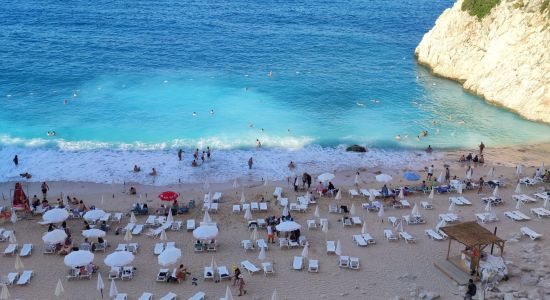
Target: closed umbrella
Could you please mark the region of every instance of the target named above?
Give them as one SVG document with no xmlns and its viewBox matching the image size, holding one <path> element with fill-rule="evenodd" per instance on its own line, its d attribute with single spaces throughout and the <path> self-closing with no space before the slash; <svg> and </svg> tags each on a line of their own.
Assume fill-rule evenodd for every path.
<svg viewBox="0 0 550 300">
<path fill-rule="evenodd" d="M 545 167 L 545 163 L 543 161 L 541 164 L 540 170 L 543 175 L 546 171 Z"/>
<path fill-rule="evenodd" d="M 354 183 L 357 185 L 359 185 L 360 181 L 360 179 L 359 174 L 356 174 L 355 177 Z"/>
<path fill-rule="evenodd" d="M 384 215 L 384 207 L 385 206 L 381 205 L 378 213 L 379 218 L 383 219 Z"/>
<path fill-rule="evenodd" d="M 276 230 L 282 232 L 289 232 L 294 231 L 301 228 L 301 225 L 293 221 L 284 221 L 277 225 L 276 226 Z"/>
<path fill-rule="evenodd" d="M 117 251 L 110 254 L 104 259 L 104 263 L 108 266 L 113 267 L 120 267 L 128 265 L 133 262 L 134 258 L 134 256 L 131 252 L 125 251 Z"/>
<path fill-rule="evenodd" d="M 488 172 L 487 176 L 489 177 L 493 177 L 495 172 L 495 168 L 493 167 L 491 167 Z"/>
<path fill-rule="evenodd" d="M 284 206 L 282 214 L 282 216 L 286 216 L 285 217 L 289 215 L 289 211 L 287 206 Z"/>
<path fill-rule="evenodd" d="M 418 181 L 420 179 L 420 175 L 414 172 L 408 171 L 410 172 L 406 172 L 403 174 L 403 178 L 409 181 Z"/>
<path fill-rule="evenodd" d="M 390 175 L 386 174 L 378 174 L 380 175 L 376 175 L 376 178 L 377 182 L 381 182 L 386 183 L 392 180 L 392 177 Z"/>
<path fill-rule="evenodd" d="M 218 234 L 218 229 L 216 226 L 210 225 L 202 225 L 193 230 L 193 235 L 196 239 L 201 240 L 210 240 L 215 238 Z"/>
<path fill-rule="evenodd" d="M 55 296 L 59 297 L 63 295 L 64 293 L 64 289 L 62 283 L 60 279 L 58 279 L 57 285 L 55 291 Z"/>
<path fill-rule="evenodd" d="M 101 276 L 101 273 L 98 272 L 98 278 L 96 288 L 101 294 L 102 299 L 103 297 L 103 295 L 104 283 Z"/>
<path fill-rule="evenodd" d="M 469 169 L 467 172 L 467 176 L 466 176 L 468 180 L 471 180 L 472 178 L 472 169 Z"/>
<path fill-rule="evenodd" d="M 213 273 L 216 273 L 217 268 L 217 264 L 213 256 L 211 260 L 211 264 L 210 266 L 212 270 Z"/>
<path fill-rule="evenodd" d="M 233 300 L 233 297 L 230 289 L 228 285 L 226 288 L 226 290 L 224 300 Z"/>
<path fill-rule="evenodd" d="M 2 289 L 0 293 L 0 299 L 3 300 L 8 300 L 10 298 L 10 294 L 8 288 L 6 284 L 2 284 Z"/>
<path fill-rule="evenodd" d="M 522 200 L 518 200 L 515 207 L 517 210 L 521 209 L 522 205 L 523 205 L 523 201 Z"/>
<path fill-rule="evenodd" d="M 375 195 L 374 190 L 370 190 L 369 195 L 369 199 L 371 202 L 375 201 Z"/>
<path fill-rule="evenodd" d="M 94 260 L 94 254 L 89 251 L 83 250 L 79 250 L 77 251 L 73 251 L 66 256 L 64 258 L 64 264 L 69 267 L 73 268 L 82 266 L 86 266 Z"/>
<path fill-rule="evenodd" d="M 17 243 L 17 240 L 15 236 L 14 231 L 11 231 L 9 237 L 9 239 L 8 239 L 10 243 L 14 244 Z"/>
<path fill-rule="evenodd" d="M 440 231 L 438 230 L 442 227 L 445 227 L 446 225 L 446 224 L 445 220 L 441 220 L 436 226 L 436 231 Z"/>
<path fill-rule="evenodd" d="M 203 223 L 208 224 L 212 223 L 212 220 L 209 214 L 207 209 L 205 209 L 205 212 L 203 218 Z"/>
<path fill-rule="evenodd" d="M 98 220 L 106 214 L 103 210 L 95 209 L 96 210 L 91 210 L 87 212 L 83 215 L 83 218 L 87 221 L 91 221 L 93 222 Z"/>
<path fill-rule="evenodd" d="M 136 224 L 137 222 L 137 220 L 133 211 L 132 210 L 130 217 L 130 223 Z"/>
<path fill-rule="evenodd" d="M 15 265 L 15 269 L 20 272 L 21 271 L 24 269 L 24 266 L 19 255 L 16 256 Z"/>
<path fill-rule="evenodd" d="M 322 228 L 322 232 L 326 233 L 324 234 L 328 233 L 328 223 L 324 222 L 326 223 L 323 223 L 321 230 Z"/>
<path fill-rule="evenodd" d="M 498 197 L 499 188 L 498 184 L 497 187 L 496 185 L 493 191 L 493 195 L 494 197 Z"/>
<path fill-rule="evenodd" d="M 241 196 L 240 203 L 245 203 L 246 201 L 244 193 L 244 191 L 242 191 Z"/>
<path fill-rule="evenodd" d="M 110 284 L 109 297 L 113 298 L 117 296 L 118 295 L 118 291 L 116 285 L 114 281 L 114 279 L 112 279 Z"/>
<path fill-rule="evenodd" d="M 239 185 L 238 179 L 235 179 L 233 182 L 233 188 L 236 189 L 240 186 Z"/>
<path fill-rule="evenodd" d="M 335 254 L 339 256 L 343 255 L 342 254 L 342 252 L 340 240 L 337 240 L 337 246 L 336 244 Z"/>
<path fill-rule="evenodd" d="M 400 220 L 397 226 L 398 233 L 399 232 L 403 232 L 404 231 L 403 228 L 403 222 L 404 221 Z"/>
<path fill-rule="evenodd" d="M 457 190 L 458 194 L 462 194 L 463 193 L 463 189 L 462 184 L 463 183 L 459 182 L 457 188 Z"/>
<path fill-rule="evenodd" d="M 484 209 L 486 212 L 490 212 L 491 210 L 491 201 L 487 201 L 487 203 Z"/>
<path fill-rule="evenodd" d="M 544 208 L 546 208 L 549 200 L 549 198 L 546 198 L 544 201 L 544 206 L 543 204 Z"/>
<path fill-rule="evenodd" d="M 414 216 L 418 216 L 420 215 L 419 210 L 419 209 L 416 203 L 415 203 L 411 212 L 411 215 Z"/>
<path fill-rule="evenodd" d="M 166 223 L 170 224 L 174 222 L 172 211 L 172 209 L 169 209 L 168 215 L 166 221 Z"/>
<path fill-rule="evenodd" d="M 67 237 L 67 235 L 64 230 L 59 229 L 55 229 L 54 231 L 48 232 L 42 236 L 42 240 L 47 244 L 56 244 L 64 242 Z"/>
<path fill-rule="evenodd" d="M 302 257 L 307 258 L 308 258 L 309 253 L 308 248 L 308 244 L 306 244 L 303 249 L 301 255 Z"/>
<path fill-rule="evenodd" d="M 82 233 L 83 236 L 87 238 L 93 238 L 104 237 L 106 236 L 106 232 L 102 230 L 94 228 L 94 229 L 83 230 Z"/>
<path fill-rule="evenodd" d="M 258 233 L 257 228 L 254 228 L 251 234 L 251 240 L 256 241 L 258 238 Z"/>
<path fill-rule="evenodd" d="M 130 242 L 132 239 L 132 231 L 130 230 L 126 230 L 126 232 L 123 239 L 125 240 L 123 241 Z"/>
<path fill-rule="evenodd" d="M 318 176 L 318 180 L 322 182 L 326 182 L 331 180 L 335 177 L 334 174 L 330 173 L 324 173 Z"/>
<path fill-rule="evenodd" d="M 159 237 L 160 240 L 163 241 L 167 241 L 168 239 L 166 232 L 163 228 Z"/>
<path fill-rule="evenodd" d="M 158 264 L 165 267 L 177 263 L 180 258 L 181 258 L 182 254 L 180 249 L 174 247 L 170 247 L 166 249 L 158 256 Z"/>
<path fill-rule="evenodd" d="M 18 221 L 17 215 L 13 209 L 12 208 L 11 213 L 10 221 L 14 224 Z"/>
<path fill-rule="evenodd" d="M 266 174 L 264 182 L 264 186 L 267 186 L 268 184 L 268 178 Z"/>
<path fill-rule="evenodd" d="M 342 198 L 342 194 L 340 189 L 339 189 L 335 197 L 335 200 L 341 200 Z"/>
<path fill-rule="evenodd" d="M 404 189 L 405 188 L 401 187 L 398 197 L 399 199 L 403 199 L 405 198 L 404 195 Z"/>
<path fill-rule="evenodd" d="M 444 181 L 443 172 L 440 172 L 440 173 L 437 180 L 440 184 L 441 183 Z"/>
<path fill-rule="evenodd" d="M 361 229 L 361 233 L 363 234 L 367 233 L 367 229 L 366 222 L 363 222 L 362 228 Z"/>
<path fill-rule="evenodd" d="M 247 207 L 245 211 L 244 217 L 245 221 L 246 219 L 247 221 L 252 219 L 252 215 L 251 211 L 249 207 Z"/>
<path fill-rule="evenodd" d="M 258 259 L 262 261 L 265 260 L 266 256 L 265 249 L 265 247 L 261 247 L 258 257 Z"/>
<path fill-rule="evenodd" d="M 278 300 L 278 297 L 277 290 L 275 289 L 272 295 L 271 300 Z"/>
<path fill-rule="evenodd" d="M 352 215 L 356 215 L 356 208 L 354 203 L 352 203 L 350 210 L 350 214 Z"/>
<path fill-rule="evenodd" d="M 521 165 L 517 165 L 516 168 L 516 173 L 517 175 L 521 175 L 523 172 L 523 166 Z"/>
<path fill-rule="evenodd" d="M 448 209 L 449 212 L 453 212 L 455 207 L 455 203 L 453 202 L 451 202 Z"/>
<path fill-rule="evenodd" d="M 515 189 L 514 193 L 517 194 L 521 194 L 522 192 L 521 187 L 522 186 L 518 183 Z"/>
<path fill-rule="evenodd" d="M 66 220 L 69 216 L 68 210 L 64 209 L 55 208 L 50 210 L 49 210 L 43 214 L 43 223 L 60 223 Z"/>
<path fill-rule="evenodd" d="M 314 212 L 314 216 L 317 218 L 320 218 L 320 213 L 319 206 L 316 206 L 316 208 Z"/>
<path fill-rule="evenodd" d="M 433 200 L 434 198 L 434 190 L 433 187 L 428 197 L 428 199 Z"/>
</svg>

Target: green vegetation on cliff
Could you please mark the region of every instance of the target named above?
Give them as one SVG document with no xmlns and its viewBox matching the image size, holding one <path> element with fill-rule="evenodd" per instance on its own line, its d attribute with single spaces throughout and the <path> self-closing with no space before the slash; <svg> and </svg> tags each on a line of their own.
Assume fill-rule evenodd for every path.
<svg viewBox="0 0 550 300">
<path fill-rule="evenodd" d="M 480 20 L 484 17 L 489 14 L 492 8 L 499 4 L 501 0 L 464 0 L 461 7 L 462 11 L 467 11 L 470 15 L 475 16 Z"/>
</svg>

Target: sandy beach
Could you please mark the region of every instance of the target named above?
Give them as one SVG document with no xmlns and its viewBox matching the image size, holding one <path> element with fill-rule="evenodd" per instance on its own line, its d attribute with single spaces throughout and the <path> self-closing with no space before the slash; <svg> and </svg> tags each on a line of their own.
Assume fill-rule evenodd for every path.
<svg viewBox="0 0 550 300">
<path fill-rule="evenodd" d="M 232 288 L 233 296 L 240 299 L 270 299 L 275 288 L 280 299 L 427 299 L 437 295 L 442 299 L 462 299 L 465 290 L 434 267 L 434 262 L 445 259 L 448 243 L 430 240 L 424 233 L 425 229 L 434 228 L 439 221 L 437 216 L 449 209 L 449 197 L 457 194 L 436 194 L 433 200 L 434 210 L 420 210 L 427 222 L 420 225 L 405 225 L 405 230 L 417 238 L 417 243 L 408 244 L 403 241 L 389 242 L 384 238 L 383 230 L 393 227 L 386 221 L 389 216 L 401 217 L 410 213 L 410 209 L 397 209 L 386 206 L 383 222 L 376 212 L 369 212 L 360 206 L 369 200 L 362 196 L 351 198 L 347 190 L 354 188 L 355 171 L 360 171 L 360 188 L 381 188 L 382 184 L 375 181 L 375 174 L 384 173 L 394 176 L 389 187 L 420 184 L 402 179 L 403 172 L 410 164 L 404 162 L 402 169 L 385 169 L 381 161 L 378 167 L 365 169 L 358 165 L 356 170 L 337 171 L 333 183 L 343 192 L 341 201 L 328 197 L 317 197 L 321 217 L 329 220 L 329 233 L 323 233 L 319 228 L 308 230 L 306 221 L 314 218 L 315 205 L 310 205 L 306 212 L 291 212 L 295 221 L 302 225 L 301 233 L 309 241 L 309 259 L 319 259 L 319 273 L 308 273 L 306 269 L 298 271 L 292 269 L 293 256 L 301 256 L 302 248 L 286 249 L 270 243 L 265 259 L 274 263 L 275 275 L 265 277 L 261 271 L 253 275 L 243 272 L 248 294 L 237 297 L 238 290 L 229 281 L 215 282 L 203 280 L 203 269 L 214 258 L 219 266 L 224 265 L 230 269 L 244 260 L 249 260 L 259 267 L 258 249 L 246 251 L 241 247 L 241 241 L 251 238 L 243 214 L 231 213 L 232 204 L 238 204 L 243 191 L 248 202 L 265 198 L 269 207 L 267 212 L 253 212 L 253 218 L 265 218 L 269 215 L 281 216 L 282 210 L 273 196 L 275 186 L 283 187 L 283 196 L 294 202 L 297 195 L 287 181 L 268 182 L 266 186 L 260 182 L 242 179 L 239 188 L 233 188 L 233 182 L 210 183 L 210 192 L 221 192 L 223 196 L 218 212 L 209 214 L 220 229 L 217 252 L 193 252 L 194 237 L 185 228 L 180 231 L 167 231 L 168 241 L 174 241 L 183 254 L 181 261 L 191 274 L 183 284 L 154 282 L 160 267 L 153 252 L 154 244 L 160 241 L 144 234 L 133 236 L 132 242 L 139 242 L 140 248 L 132 265 L 138 269 L 132 280 L 116 282 L 119 293 L 128 293 L 128 299 L 136 299 L 144 292 L 152 292 L 156 300 L 171 291 L 178 293 L 178 299 L 186 299 L 199 291 L 205 292 L 207 299 L 218 299 L 224 296 L 227 284 Z M 528 299 L 548 299 L 550 295 L 550 271 L 548 265 L 550 249 L 548 219 L 540 219 L 529 212 L 531 208 L 543 206 L 543 201 L 524 205 L 519 209 L 532 219 L 521 223 L 504 217 L 503 211 L 515 210 L 516 202 L 512 199 L 517 179 L 515 166 L 519 163 L 525 165 L 524 175 L 531 176 L 544 160 L 548 166 L 549 145 L 532 145 L 502 149 L 485 149 L 486 165 L 474 167 L 473 178 L 500 179 L 507 184 L 498 191 L 505 204 L 493 208 L 500 221 L 481 225 L 492 231 L 497 227 L 497 235 L 506 240 L 504 258 L 510 270 L 510 279 L 499 286 L 500 292 L 488 293 L 494 299 L 514 299 L 509 297 Z M 63 264 L 63 256 L 55 254 L 43 255 L 41 236 L 48 228 L 37 223 L 42 217 L 37 216 L 14 223 L 5 222 L 0 228 L 15 230 L 18 244 L 31 243 L 35 246 L 32 255 L 21 259 L 26 269 L 35 271 L 29 285 L 9 287 L 11 299 L 56 299 L 53 292 L 60 277 L 66 293 L 60 299 L 102 299 L 96 288 L 97 274 L 90 279 L 66 281 L 69 268 Z M 127 195 L 130 184 L 103 184 L 80 182 L 50 181 L 49 200 L 69 195 L 109 212 L 125 212 L 121 223 L 110 223 L 111 229 L 125 226 L 129 221 L 128 213 L 133 203 L 146 201 L 152 214 L 162 203 L 156 196 L 167 189 L 181 194 L 178 202 L 185 203 L 194 198 L 198 206 L 186 214 L 174 216 L 175 221 L 194 219 L 198 222 L 203 219 L 202 201 L 205 191 L 204 184 L 179 184 L 164 186 L 135 185 L 138 195 Z M 352 239 L 352 235 L 361 233 L 361 226 L 344 227 L 341 222 L 342 214 L 327 213 L 331 203 L 356 207 L 356 215 L 366 222 L 367 231 L 375 238 L 377 244 L 359 248 Z M 480 199 L 491 194 L 492 190 L 486 186 L 480 194 L 473 190 L 464 191 L 464 196 L 474 203 L 470 206 L 457 206 L 454 211 L 464 221 L 475 220 L 475 213 L 482 212 L 485 206 Z M 458 163 L 458 157 L 466 151 L 441 152 L 433 162 L 436 178 L 444 169 L 443 164 L 450 164 L 451 176 L 457 175 L 462 180 L 466 175 L 466 166 Z M 107 298 L 109 286 L 107 276 L 109 269 L 102 260 L 123 242 L 123 234 L 115 235 L 115 230 L 109 230 L 106 239 L 110 245 L 105 253 L 95 251 L 95 261 L 106 285 L 104 292 Z M 342 254 L 360 258 L 360 270 L 351 270 L 338 267 L 338 257 L 333 254 L 326 254 L 325 240 L 341 240 Z M 66 222 L 73 233 L 73 244 L 78 245 L 82 242 L 83 221 L 70 219 Z M 14 271 L 15 256 L 3 256 L 0 260 L 0 276 Z M 521 226 L 527 226 L 544 236 L 534 242 L 520 235 Z M 531 186 L 522 186 L 523 192 L 529 195 L 550 187 L 547 182 Z M 30 198 L 36 194 L 40 196 L 40 183 L 25 183 L 25 190 Z M 428 194 L 416 193 L 406 198 L 414 205 L 427 200 Z M 6 198 L 13 187 L 13 182 L 0 183 L 0 190 Z M 424 166 L 416 166 L 412 169 L 425 178 Z M 457 243 L 453 243 L 452 252 L 457 256 L 461 248 Z M 494 178 L 486 178 L 490 167 L 495 167 Z M 137 216 L 138 224 L 145 223 L 146 216 Z M 259 230 L 260 238 L 266 239 L 266 230 Z M 192 277 L 197 278 L 197 286 L 191 284 Z M 9 243 L 4 241 L 0 246 L 3 250 Z M 2 202 L 3 207 L 10 202 Z"/>
</svg>

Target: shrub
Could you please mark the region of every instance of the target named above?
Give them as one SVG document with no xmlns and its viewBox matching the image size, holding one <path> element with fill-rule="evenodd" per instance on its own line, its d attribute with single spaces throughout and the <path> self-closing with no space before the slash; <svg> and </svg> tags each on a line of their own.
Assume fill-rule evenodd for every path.
<svg viewBox="0 0 550 300">
<path fill-rule="evenodd" d="M 464 0 L 461 7 L 463 11 L 467 11 L 470 15 L 475 16 L 480 20 L 484 17 L 489 14 L 492 8 L 499 4 L 501 0 Z"/>
</svg>

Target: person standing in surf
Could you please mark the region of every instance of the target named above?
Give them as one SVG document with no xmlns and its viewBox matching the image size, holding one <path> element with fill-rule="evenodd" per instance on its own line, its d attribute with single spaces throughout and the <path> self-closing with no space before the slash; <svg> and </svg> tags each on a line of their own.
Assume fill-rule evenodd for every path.
<svg viewBox="0 0 550 300">
<path fill-rule="evenodd" d="M 15 155 L 15 158 L 14 156 L 13 161 L 16 167 L 18 166 L 19 162 L 18 155 Z"/>
<path fill-rule="evenodd" d="M 211 158 L 211 150 L 209 146 L 207 146 L 207 153 L 206 151 L 207 155 L 207 159 L 210 160 Z"/>
<path fill-rule="evenodd" d="M 182 161 L 183 157 L 183 150 L 180 148 L 178 151 L 178 155 L 179 161 Z"/>
<path fill-rule="evenodd" d="M 251 169 L 253 165 L 253 159 L 251 156 L 248 161 L 249 170 L 250 169 Z"/>
</svg>

